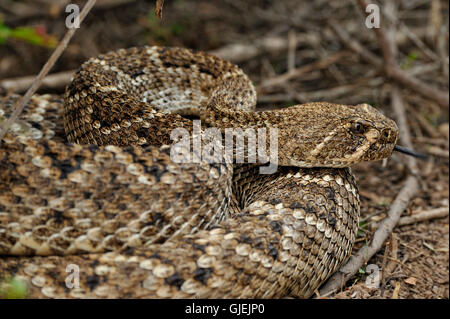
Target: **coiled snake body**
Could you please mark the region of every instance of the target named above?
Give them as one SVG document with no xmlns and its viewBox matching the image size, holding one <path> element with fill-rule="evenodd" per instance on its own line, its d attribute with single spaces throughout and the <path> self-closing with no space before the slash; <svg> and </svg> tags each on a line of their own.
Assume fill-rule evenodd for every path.
<svg viewBox="0 0 450 319">
<path fill-rule="evenodd" d="M 358 191 L 348 166 L 364 160 L 378 160 L 389 156 L 397 140 L 397 128 L 395 123 L 367 104 L 350 106 L 322 103 L 310 103 L 273 111 L 255 112 L 256 94 L 246 75 L 235 65 L 208 54 L 177 48 L 146 47 L 116 51 L 90 60 L 82 66 L 67 89 L 64 102 L 52 96 L 36 96 L 11 131 L 5 136 L 0 151 L 0 276 L 16 275 L 29 281 L 29 297 L 119 298 L 212 298 L 245 297 L 268 298 L 288 296 L 309 297 L 350 255 L 357 231 L 360 205 Z M 217 127 L 221 133 L 225 128 L 276 128 L 278 133 L 278 170 L 272 174 L 259 174 L 258 165 L 214 163 L 194 152 L 199 162 L 176 163 L 171 158 L 171 132 L 178 127 L 192 133 L 192 116 L 198 117 L 204 127 Z M 0 118 L 10 116 L 12 99 L 2 103 Z"/>
</svg>

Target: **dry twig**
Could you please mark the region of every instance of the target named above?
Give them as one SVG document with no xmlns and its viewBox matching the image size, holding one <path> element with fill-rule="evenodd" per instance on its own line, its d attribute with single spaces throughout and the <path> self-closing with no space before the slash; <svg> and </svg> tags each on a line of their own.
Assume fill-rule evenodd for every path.
<svg viewBox="0 0 450 319">
<path fill-rule="evenodd" d="M 26 91 L 32 84 L 36 77 L 37 76 L 26 76 L 17 78 L 1 80 L 0 83 L 0 94 L 8 93 L 12 92 L 17 93 L 21 93 Z M 51 74 L 43 78 L 40 88 L 50 89 L 57 90 L 62 90 L 70 81 L 73 74 L 76 70 L 70 70 L 72 71 L 67 71 Z"/>
<path fill-rule="evenodd" d="M 255 40 L 251 43 L 238 43 L 230 44 L 214 50 L 210 51 L 210 53 L 235 63 L 241 63 L 265 53 L 275 54 L 287 50 L 289 46 L 289 40 L 285 37 L 273 36 L 270 36 Z M 297 46 L 301 43 L 306 43 L 311 40 L 303 34 L 296 34 L 295 41 L 296 42 L 291 44 Z"/>
<path fill-rule="evenodd" d="M 437 218 L 441 218 L 445 217 L 449 215 L 449 207 L 443 207 L 441 208 L 433 209 L 417 213 L 410 216 L 402 217 L 399 221 L 398 225 L 400 226 L 412 224 L 418 222 Z"/>
</svg>

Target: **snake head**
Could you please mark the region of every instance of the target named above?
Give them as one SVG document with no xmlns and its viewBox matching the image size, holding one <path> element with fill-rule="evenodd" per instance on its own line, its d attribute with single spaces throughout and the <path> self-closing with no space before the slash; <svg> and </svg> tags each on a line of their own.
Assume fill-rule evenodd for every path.
<svg viewBox="0 0 450 319">
<path fill-rule="evenodd" d="M 280 164 L 304 167 L 346 167 L 358 162 L 379 160 L 390 156 L 397 142 L 398 136 L 398 128 L 394 121 L 388 118 L 372 106 L 365 104 L 350 106 L 322 102 L 320 103 L 310 103 L 294 107 L 300 113 L 299 117 L 294 116 L 294 121 L 301 122 L 298 129 L 290 127 L 291 139 L 287 135 L 288 129 L 281 129 L 281 140 L 279 154 L 288 153 L 288 158 L 281 155 Z"/>
<path fill-rule="evenodd" d="M 354 163 L 362 161 L 371 161 L 378 160 L 389 157 L 392 153 L 398 138 L 398 128 L 395 122 L 391 119 L 387 117 L 375 108 L 367 104 L 360 104 L 349 108 L 356 110 L 357 115 L 345 119 L 344 126 L 347 131 L 347 139 L 353 143 L 343 146 L 345 150 L 344 159 L 348 159 L 350 163 Z"/>
</svg>

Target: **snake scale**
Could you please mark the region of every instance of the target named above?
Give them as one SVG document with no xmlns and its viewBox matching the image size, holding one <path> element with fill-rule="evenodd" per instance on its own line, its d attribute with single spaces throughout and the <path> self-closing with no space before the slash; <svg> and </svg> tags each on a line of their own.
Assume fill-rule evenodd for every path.
<svg viewBox="0 0 450 319">
<path fill-rule="evenodd" d="M 49 95 L 33 97 L 26 110 L 3 140 L 0 150 L 0 277 L 16 276 L 29 282 L 28 298 L 275 298 L 287 296 L 308 297 L 349 258 L 356 235 L 360 208 L 359 194 L 349 166 L 362 161 L 380 160 L 390 155 L 397 141 L 397 125 L 368 104 L 349 106 L 323 102 L 303 104 L 277 110 L 255 112 L 256 93 L 248 77 L 235 65 L 212 55 L 180 48 L 142 47 L 116 51 L 89 60 L 78 69 L 63 99 Z M 278 170 L 272 174 L 259 174 L 258 165 L 211 161 L 194 152 L 199 162 L 176 163 L 171 158 L 171 131 L 181 127 L 192 133 L 194 118 L 200 119 L 202 126 L 218 128 L 223 134 L 225 128 L 276 128 L 278 133 Z M 3 99 L 0 111 L 0 119 L 11 115 L 14 98 Z M 79 269 L 78 277 L 66 283 L 73 264 Z"/>
</svg>

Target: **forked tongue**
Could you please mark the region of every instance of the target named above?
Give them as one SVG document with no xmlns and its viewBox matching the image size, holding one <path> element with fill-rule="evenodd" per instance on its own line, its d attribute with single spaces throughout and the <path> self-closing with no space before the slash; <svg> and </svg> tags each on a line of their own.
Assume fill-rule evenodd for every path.
<svg viewBox="0 0 450 319">
<path fill-rule="evenodd" d="M 406 154 L 420 159 L 425 160 L 429 157 L 428 156 L 424 154 L 409 149 L 398 145 L 397 144 L 394 148 L 394 150 L 404 154 Z"/>
</svg>

